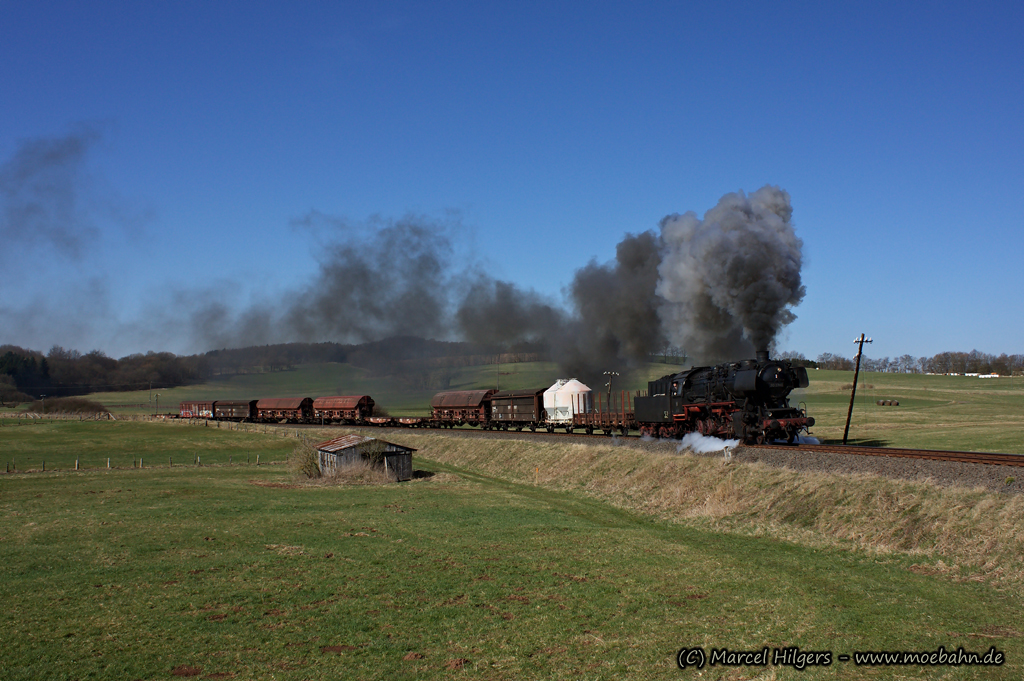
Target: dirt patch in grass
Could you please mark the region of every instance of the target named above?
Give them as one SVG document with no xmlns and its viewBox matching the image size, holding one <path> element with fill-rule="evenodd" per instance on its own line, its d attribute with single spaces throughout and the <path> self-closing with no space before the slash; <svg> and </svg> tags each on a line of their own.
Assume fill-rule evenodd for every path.
<svg viewBox="0 0 1024 681">
<path fill-rule="evenodd" d="M 193 677 L 201 675 L 203 671 L 202 667 L 198 667 L 184 664 L 174 667 L 171 671 L 171 675 L 177 677 Z"/>
<path fill-rule="evenodd" d="M 321 647 L 321 653 L 338 653 L 347 652 L 351 651 L 358 650 L 358 646 L 346 645 L 333 645 L 329 646 L 325 646 Z"/>
<path fill-rule="evenodd" d="M 273 482 L 258 480 L 250 480 L 249 483 L 253 485 L 266 488 L 285 489 L 299 489 L 307 486 L 305 485 L 290 483 Z"/>
</svg>

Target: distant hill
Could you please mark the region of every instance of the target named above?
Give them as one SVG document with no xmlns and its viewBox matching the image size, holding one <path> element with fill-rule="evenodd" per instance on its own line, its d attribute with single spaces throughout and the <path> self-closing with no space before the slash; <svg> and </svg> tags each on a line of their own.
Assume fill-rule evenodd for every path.
<svg viewBox="0 0 1024 681">
<path fill-rule="evenodd" d="M 291 369 L 299 365 L 322 363 L 346 363 L 380 374 L 387 375 L 413 365 L 421 367 L 459 367 L 512 362 L 539 361 L 545 359 L 536 349 L 527 347 L 515 352 L 464 342 L 439 341 L 410 336 L 400 336 L 356 345 L 332 343 L 293 343 L 215 350 L 197 356 L 206 367 L 208 376 L 271 372 Z"/>
</svg>

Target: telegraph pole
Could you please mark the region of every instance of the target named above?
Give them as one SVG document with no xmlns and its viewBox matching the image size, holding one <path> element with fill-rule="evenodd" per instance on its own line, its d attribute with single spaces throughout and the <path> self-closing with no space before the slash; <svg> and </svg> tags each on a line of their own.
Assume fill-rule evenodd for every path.
<svg viewBox="0 0 1024 681">
<path fill-rule="evenodd" d="M 608 388 L 608 393 L 609 403 L 610 405 L 612 386 L 612 381 L 614 376 L 619 376 L 620 374 L 618 372 L 610 371 L 603 372 L 605 376 L 608 376 L 608 383 L 606 384 Z"/>
<path fill-rule="evenodd" d="M 853 408 L 859 374 L 859 370 L 864 343 L 873 343 L 872 339 L 868 338 L 862 333 L 859 338 L 852 341 L 856 344 L 859 344 L 859 347 L 856 359 L 855 373 L 851 397 L 843 440 L 843 445 L 847 444 L 848 435 Z"/>
</svg>

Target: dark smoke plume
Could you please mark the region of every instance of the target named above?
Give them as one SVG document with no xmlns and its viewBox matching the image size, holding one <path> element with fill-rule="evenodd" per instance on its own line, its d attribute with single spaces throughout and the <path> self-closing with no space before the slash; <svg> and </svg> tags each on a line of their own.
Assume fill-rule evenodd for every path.
<svg viewBox="0 0 1024 681">
<path fill-rule="evenodd" d="M 592 379 L 604 370 L 628 369 L 648 360 L 649 355 L 663 348 L 666 340 L 658 314 L 660 302 L 655 293 L 661 256 L 658 236 L 651 231 L 635 235 L 629 234 L 617 245 L 615 261 L 602 265 L 594 261 L 576 272 L 569 289 L 573 312 L 573 334 L 556 349 L 559 362 L 571 373 Z"/>
<path fill-rule="evenodd" d="M 262 300 L 235 316 L 220 303 L 198 309 L 192 316 L 193 327 L 208 348 L 297 341 L 363 342 L 404 335 L 443 340 L 464 340 L 488 347 L 528 346 L 546 351 L 565 373 L 593 382 L 606 371 L 630 371 L 673 342 L 701 363 L 753 357 L 755 349 L 766 348 L 782 326 L 795 319 L 789 308 L 799 303 L 805 291 L 800 283 L 801 243 L 793 231 L 788 194 L 778 188 L 764 187 L 748 197 L 742 193 L 728 194 L 700 220 L 693 212 L 663 218 L 660 233 L 628 234 L 617 246 L 615 260 L 603 264 L 593 261 L 577 271 L 565 291 L 565 306 L 486 273 L 480 265 L 455 258 L 452 237 L 461 227 L 457 220 L 445 222 L 412 215 L 395 221 L 376 219 L 360 224 L 313 212 L 292 224 L 311 230 L 326 240 L 318 271 L 308 285 L 279 297 L 274 306 Z"/>
<path fill-rule="evenodd" d="M 796 319 L 790 308 L 800 303 L 806 291 L 801 281 L 802 242 L 795 234 L 791 221 L 792 210 L 788 193 L 777 187 L 765 186 L 748 196 L 741 192 L 727 194 L 701 219 L 692 212 L 667 216 L 660 222 L 664 254 L 659 270 L 660 280 L 656 291 L 665 301 L 661 308 L 661 316 L 669 337 L 700 361 L 707 363 L 752 356 L 755 350 L 767 349 L 782 327 Z"/>
<path fill-rule="evenodd" d="M 443 339 L 451 334 L 449 295 L 456 277 L 453 270 L 450 232 L 459 226 L 412 215 L 391 221 L 375 218 L 361 224 L 314 211 L 292 222 L 294 227 L 312 231 L 324 240 L 316 275 L 300 289 L 276 294 L 272 300 L 259 300 L 242 312 L 234 315 L 215 294 L 198 299 L 219 301 L 198 307 L 191 315 L 190 326 L 205 348 L 242 346 L 296 341 L 358 343 L 405 335 Z"/>
<path fill-rule="evenodd" d="M 461 336 L 471 342 L 487 346 L 513 346 L 524 343 L 538 344 L 550 348 L 555 339 L 566 332 L 567 316 L 564 310 L 532 291 L 523 291 L 512 283 L 495 279 L 483 273 L 478 273 L 468 279 L 465 290 L 471 291 L 462 300 L 456 312 L 456 320 Z"/>
<path fill-rule="evenodd" d="M 318 275 L 302 293 L 285 318 L 284 323 L 298 338 L 311 339 L 317 336 L 347 336 L 359 342 L 399 335 L 419 335 L 428 339 L 445 335 L 448 329 L 448 287 L 450 280 L 452 247 L 444 225 L 432 224 L 425 219 L 408 216 L 395 222 L 371 224 L 373 237 L 365 241 L 349 241 L 357 229 L 343 221 L 333 221 L 339 238 L 321 260 Z"/>
<path fill-rule="evenodd" d="M 658 236 L 651 231 L 637 235 L 627 235 L 618 246 L 614 262 L 603 264 L 592 261 L 576 273 L 567 291 L 570 306 L 568 310 L 544 299 L 533 291 L 525 291 L 508 282 L 494 280 L 483 274 L 476 275 L 456 314 L 461 335 L 469 341 L 486 344 L 508 344 L 527 342 L 544 347 L 565 373 L 593 382 L 606 370 L 627 370 L 646 360 L 648 355 L 664 347 L 665 340 L 658 315 L 658 300 L 655 294 L 660 258 Z"/>
<path fill-rule="evenodd" d="M 89 127 L 84 127 L 64 137 L 33 139 L 21 143 L 10 160 L 0 166 L 0 234 L 6 246 L 0 252 L 9 256 L 19 250 L 14 245 L 26 249 L 45 249 L 47 255 L 54 252 L 73 258 L 80 256 L 84 245 L 97 231 L 89 216 L 90 208 L 87 204 L 88 183 L 85 171 L 85 160 L 88 150 L 99 138 L 99 132 Z"/>
</svg>

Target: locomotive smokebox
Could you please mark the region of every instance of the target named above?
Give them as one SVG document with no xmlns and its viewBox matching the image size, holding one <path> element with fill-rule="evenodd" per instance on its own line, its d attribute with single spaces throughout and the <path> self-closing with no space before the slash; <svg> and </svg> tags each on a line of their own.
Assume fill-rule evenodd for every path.
<svg viewBox="0 0 1024 681">
<path fill-rule="evenodd" d="M 756 352 L 756 359 L 759 364 L 765 363 L 769 361 L 769 354 L 768 350 L 760 350 Z"/>
</svg>

